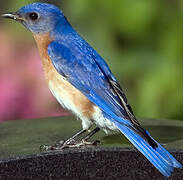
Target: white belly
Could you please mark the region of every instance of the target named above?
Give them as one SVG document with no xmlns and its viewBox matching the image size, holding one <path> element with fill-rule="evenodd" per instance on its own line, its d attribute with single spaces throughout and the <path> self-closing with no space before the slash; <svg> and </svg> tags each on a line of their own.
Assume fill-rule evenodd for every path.
<svg viewBox="0 0 183 180">
<path fill-rule="evenodd" d="M 74 101 L 71 100 L 69 92 L 67 90 L 60 87 L 54 88 L 52 82 L 49 82 L 49 87 L 51 91 L 57 100 L 61 105 L 62 107 L 71 111 L 80 119 L 82 120 L 82 123 L 83 129 L 89 129 L 94 122 L 98 127 L 102 128 L 106 133 L 107 133 L 112 130 L 112 131 L 116 131 L 117 129 L 113 122 L 112 122 L 104 117 L 102 112 L 98 107 L 94 105 L 94 113 L 93 113 L 91 118 L 89 118 L 83 114 L 81 109 L 72 102 Z M 77 95 L 75 98 L 77 99 Z"/>
</svg>

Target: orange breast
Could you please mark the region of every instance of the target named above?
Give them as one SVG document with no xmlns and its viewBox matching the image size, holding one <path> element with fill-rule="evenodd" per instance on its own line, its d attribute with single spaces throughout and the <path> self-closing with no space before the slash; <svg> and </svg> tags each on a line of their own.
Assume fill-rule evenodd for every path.
<svg viewBox="0 0 183 180">
<path fill-rule="evenodd" d="M 78 90 L 73 86 L 63 77 L 57 72 L 52 63 L 48 55 L 47 50 L 48 46 L 52 41 L 48 33 L 43 35 L 34 35 L 40 54 L 42 61 L 44 71 L 46 79 L 52 92 L 59 102 L 68 109 L 72 111 L 76 114 L 81 113 L 85 116 L 91 119 L 94 112 L 94 104 L 90 101 Z"/>
</svg>

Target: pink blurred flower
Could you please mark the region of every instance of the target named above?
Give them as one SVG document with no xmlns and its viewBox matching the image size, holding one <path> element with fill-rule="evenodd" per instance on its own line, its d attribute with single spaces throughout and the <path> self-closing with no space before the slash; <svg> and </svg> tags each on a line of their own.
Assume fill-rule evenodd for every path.
<svg viewBox="0 0 183 180">
<path fill-rule="evenodd" d="M 43 117 L 52 116 L 67 115 L 68 113 L 61 108 L 51 94 L 44 79 L 42 67 L 37 48 L 31 46 L 31 45 L 24 42 L 14 42 L 12 37 L 8 37 L 8 34 L 0 30 L 0 37 L 1 41 L 0 46 L 1 51 L 0 56 L 0 117 L 0 121 L 14 119 L 22 119 Z"/>
</svg>

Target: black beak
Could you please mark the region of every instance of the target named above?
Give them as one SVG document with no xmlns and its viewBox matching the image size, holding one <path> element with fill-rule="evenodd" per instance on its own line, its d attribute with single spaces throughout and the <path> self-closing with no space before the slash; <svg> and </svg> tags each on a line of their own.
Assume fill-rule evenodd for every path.
<svg viewBox="0 0 183 180">
<path fill-rule="evenodd" d="M 13 19 L 19 21 L 24 21 L 24 20 L 19 14 L 15 13 L 7 13 L 0 15 L 4 18 L 6 18 Z"/>
</svg>

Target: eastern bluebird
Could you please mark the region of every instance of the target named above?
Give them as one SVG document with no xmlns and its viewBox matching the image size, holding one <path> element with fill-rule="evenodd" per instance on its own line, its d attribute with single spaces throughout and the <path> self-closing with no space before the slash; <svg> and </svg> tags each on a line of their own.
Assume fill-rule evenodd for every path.
<svg viewBox="0 0 183 180">
<path fill-rule="evenodd" d="M 60 104 L 65 108 L 73 112 L 82 122 L 82 130 L 77 133 L 62 144 L 60 148 L 78 146 L 89 143 L 87 140 L 94 134 L 102 128 L 106 133 L 109 131 L 119 131 L 124 134 L 129 141 L 166 177 L 170 176 L 174 169 L 175 168 L 182 168 L 182 165 L 166 150 L 156 141 L 150 136 L 149 132 L 144 129 L 139 123 L 133 113 L 131 106 L 128 104 L 127 99 L 121 87 L 104 60 L 72 27 L 60 9 L 51 4 L 43 3 L 34 3 L 20 8 L 17 12 L 4 14 L 3 17 L 13 19 L 19 22 L 32 32 L 38 47 L 42 61 L 46 80 L 51 91 Z M 90 129 L 94 123 L 97 127 L 87 135 L 79 142 L 74 140 L 74 139 Z"/>
</svg>

